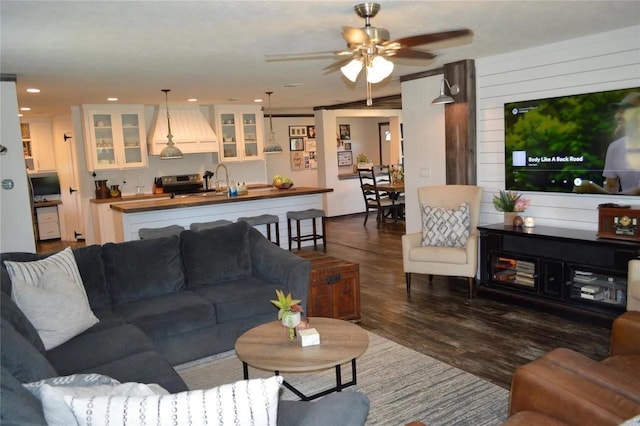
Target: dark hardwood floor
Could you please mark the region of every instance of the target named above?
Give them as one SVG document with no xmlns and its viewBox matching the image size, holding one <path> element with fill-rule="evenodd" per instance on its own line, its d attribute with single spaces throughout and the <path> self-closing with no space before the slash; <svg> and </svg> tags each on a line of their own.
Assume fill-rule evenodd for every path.
<svg viewBox="0 0 640 426">
<path fill-rule="evenodd" d="M 360 264 L 362 318 L 361 324 L 364 328 L 425 354 L 483 378 L 505 388 L 509 388 L 511 377 L 516 367 L 526 363 L 557 347 L 568 347 L 595 359 L 602 359 L 607 355 L 609 342 L 609 328 L 577 322 L 558 316 L 478 296 L 471 300 L 467 299 L 467 281 L 461 278 L 434 277 L 433 284 L 429 285 L 426 275 L 412 274 L 411 295 L 407 295 L 402 264 L 401 239 L 404 229 L 402 224 L 389 224 L 376 228 L 375 220 L 369 220 L 365 228 L 363 214 L 328 219 L 327 254 Z"/>
<path fill-rule="evenodd" d="M 402 265 L 401 236 L 404 232 L 403 224 L 387 224 L 377 228 L 372 214 L 366 227 L 362 226 L 364 218 L 362 214 L 328 219 L 327 255 L 359 263 L 360 273 L 362 316 L 361 325 L 368 330 L 408 347 L 483 378 L 508 389 L 514 369 L 557 347 L 568 347 L 595 359 L 602 359 L 607 355 L 609 340 L 609 329 L 478 296 L 468 301 L 466 279 L 435 277 L 432 285 L 428 285 L 427 276 L 413 274 L 411 295 L 407 295 Z M 37 244 L 39 253 L 60 250 L 68 245 L 79 246 L 83 244 L 56 241 Z"/>
</svg>

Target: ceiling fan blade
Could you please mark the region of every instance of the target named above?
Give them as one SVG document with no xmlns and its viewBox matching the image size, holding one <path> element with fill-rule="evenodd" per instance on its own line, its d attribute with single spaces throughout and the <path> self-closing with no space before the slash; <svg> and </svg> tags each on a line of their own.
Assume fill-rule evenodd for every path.
<svg viewBox="0 0 640 426">
<path fill-rule="evenodd" d="M 473 34 L 471 30 L 465 29 L 455 30 L 411 36 L 389 41 L 382 43 L 383 47 L 388 47 L 400 49 L 412 47 L 441 41 L 465 36 Z"/>
<path fill-rule="evenodd" d="M 340 55 L 344 54 L 343 51 L 320 51 L 316 52 L 301 53 L 285 54 L 268 54 L 264 55 L 267 62 L 278 61 L 294 60 L 299 59 L 325 59 L 328 57 L 332 57 L 336 55 Z"/>
<path fill-rule="evenodd" d="M 391 51 L 392 55 L 388 55 L 390 56 L 399 58 L 418 59 L 433 59 L 437 56 L 430 52 L 423 51 L 410 49 L 400 49 L 394 52 L 393 50 Z"/>
<path fill-rule="evenodd" d="M 367 43 L 371 40 L 369 36 L 362 28 L 357 28 L 344 26 L 342 34 L 345 41 L 349 44 L 362 44 Z"/>
</svg>

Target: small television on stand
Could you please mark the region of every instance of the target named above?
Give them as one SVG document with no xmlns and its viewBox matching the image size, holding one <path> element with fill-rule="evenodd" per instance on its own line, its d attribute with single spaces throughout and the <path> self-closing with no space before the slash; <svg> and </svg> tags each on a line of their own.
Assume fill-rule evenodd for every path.
<svg viewBox="0 0 640 426">
<path fill-rule="evenodd" d="M 39 173 L 35 174 L 30 174 L 29 177 L 31 186 L 31 190 L 34 202 L 38 202 L 47 200 L 59 200 L 61 195 L 59 179 L 57 173 Z"/>
<path fill-rule="evenodd" d="M 619 194 L 640 196 L 640 132 L 632 138 L 626 136 L 621 111 L 633 108 L 640 127 L 640 107 L 631 105 L 619 105 L 624 99 L 634 98 L 633 93 L 640 93 L 640 87 L 506 103 L 504 107 L 505 139 L 505 186 L 507 190 L 571 193 Z M 613 189 L 605 184 L 605 175 L 615 176 L 620 175 L 618 188 Z M 616 162 L 607 160 L 607 156 L 613 157 L 613 142 L 623 157 Z"/>
</svg>

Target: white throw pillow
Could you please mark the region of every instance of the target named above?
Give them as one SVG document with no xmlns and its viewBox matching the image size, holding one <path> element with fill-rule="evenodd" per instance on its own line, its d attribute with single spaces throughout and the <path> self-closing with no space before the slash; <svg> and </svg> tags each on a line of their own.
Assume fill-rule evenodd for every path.
<svg viewBox="0 0 640 426">
<path fill-rule="evenodd" d="M 71 409 L 79 426 L 98 425 L 120 426 L 142 424 L 163 425 L 188 425 L 197 426 L 201 425 L 220 426 L 276 426 L 279 389 L 282 382 L 281 376 L 274 376 L 267 379 L 255 379 L 228 384 L 206 390 L 187 391 L 171 395 L 135 396 L 103 396 L 84 398 L 64 396 L 65 402 Z"/>
<path fill-rule="evenodd" d="M 4 261 L 12 281 L 12 298 L 25 315 L 34 326 L 43 342 L 46 350 L 50 350 L 74 337 L 99 322 L 91 310 L 83 284 L 70 248 L 42 260 L 31 262 L 14 262 Z"/>
<path fill-rule="evenodd" d="M 170 393 L 157 384 L 121 383 L 107 376 L 96 374 L 76 374 L 78 375 L 65 376 L 48 379 L 22 385 L 41 401 L 45 419 L 49 426 L 65 426 L 77 424 L 75 417 L 64 400 L 64 396 L 85 397 L 89 398 L 95 396 L 132 396 L 165 395 Z"/>
<path fill-rule="evenodd" d="M 453 210 L 440 207 L 434 207 L 426 205 L 422 205 L 422 246 L 457 247 L 464 247 L 470 235 L 470 207 L 467 202 L 463 202 L 457 210 Z"/>
</svg>

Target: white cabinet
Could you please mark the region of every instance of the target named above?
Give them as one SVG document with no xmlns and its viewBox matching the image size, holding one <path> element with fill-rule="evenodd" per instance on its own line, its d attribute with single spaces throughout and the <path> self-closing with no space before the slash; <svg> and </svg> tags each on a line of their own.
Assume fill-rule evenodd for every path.
<svg viewBox="0 0 640 426">
<path fill-rule="evenodd" d="M 57 206 L 50 206 L 48 207 L 42 207 L 36 208 L 36 214 L 38 233 L 38 240 L 45 240 L 59 238 L 61 236 L 60 232 L 58 210 Z"/>
<path fill-rule="evenodd" d="M 51 122 L 47 119 L 31 119 L 21 122 L 22 140 L 26 166 L 28 173 L 51 172 L 55 172 L 56 168 Z"/>
<path fill-rule="evenodd" d="M 220 161 L 227 161 L 228 162 L 237 161 L 260 160 L 264 158 L 263 149 L 263 126 L 264 120 L 262 111 L 260 106 L 246 105 L 248 106 L 215 106 L 216 128 L 221 147 L 219 151 Z"/>
<path fill-rule="evenodd" d="M 85 148 L 88 171 L 114 169 L 141 168 L 147 167 L 147 154 L 144 109 L 142 105 L 113 106 L 109 105 L 84 105 L 85 133 Z"/>
</svg>

